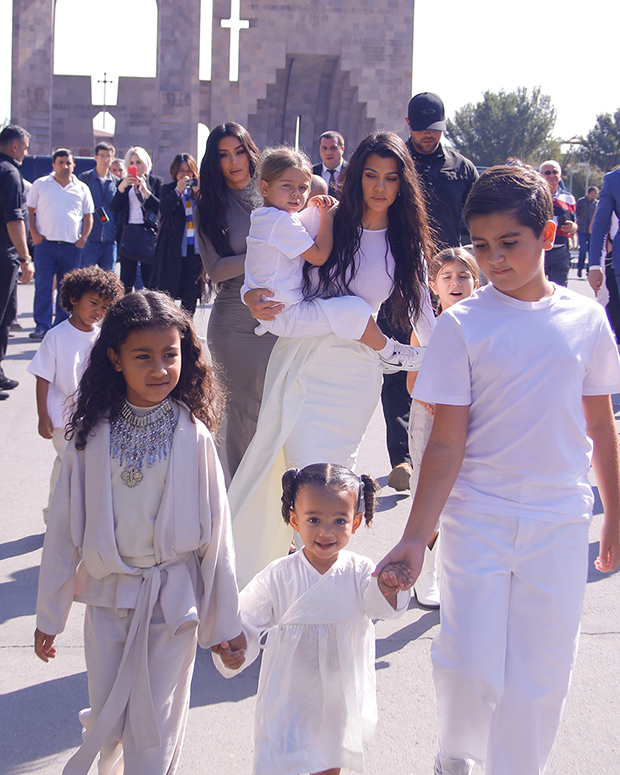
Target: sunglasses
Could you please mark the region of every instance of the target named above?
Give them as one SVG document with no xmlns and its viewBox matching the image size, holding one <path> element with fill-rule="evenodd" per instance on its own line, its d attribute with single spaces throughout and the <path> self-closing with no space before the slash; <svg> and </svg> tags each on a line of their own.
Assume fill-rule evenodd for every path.
<svg viewBox="0 0 620 775">
<path fill-rule="evenodd" d="M 542 173 L 545 176 L 551 176 L 560 175 L 560 171 L 558 170 L 548 170 Z"/>
</svg>

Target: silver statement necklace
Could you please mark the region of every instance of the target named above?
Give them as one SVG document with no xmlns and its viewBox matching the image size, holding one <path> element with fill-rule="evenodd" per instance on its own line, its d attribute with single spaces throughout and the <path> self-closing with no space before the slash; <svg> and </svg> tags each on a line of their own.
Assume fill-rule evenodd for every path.
<svg viewBox="0 0 620 775">
<path fill-rule="evenodd" d="M 124 484 L 131 488 L 138 486 L 143 479 L 142 470 L 145 464 L 148 469 L 160 461 L 167 459 L 172 445 L 172 439 L 178 420 L 171 398 L 166 398 L 163 402 L 145 413 L 136 413 L 126 399 L 118 416 L 111 422 L 110 437 L 110 449 L 112 460 L 118 459 L 120 466 L 127 465 L 120 477 Z"/>
</svg>

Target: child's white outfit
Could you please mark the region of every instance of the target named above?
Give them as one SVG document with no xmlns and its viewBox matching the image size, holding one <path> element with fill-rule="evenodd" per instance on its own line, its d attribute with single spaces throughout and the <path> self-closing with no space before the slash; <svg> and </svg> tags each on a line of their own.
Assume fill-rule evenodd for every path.
<svg viewBox="0 0 620 775">
<path fill-rule="evenodd" d="M 243 628 L 249 644 L 243 669 L 253 662 L 264 647 L 256 707 L 253 775 L 295 775 L 338 767 L 363 772 L 363 742 L 373 736 L 377 720 L 375 677 L 375 644 L 373 618 L 397 618 L 407 609 L 409 593 L 399 593 L 397 610 L 393 609 L 379 590 L 377 579 L 371 576 L 375 564 L 370 559 L 342 550 L 334 566 L 322 576 L 308 561 L 302 549 L 273 562 L 256 576 L 240 594 Z M 214 654 L 215 664 L 224 675 L 230 677 L 240 672 L 226 669 Z"/>
<path fill-rule="evenodd" d="M 374 311 L 364 300 L 356 296 L 340 296 L 328 299 L 315 299 L 309 302 L 303 300 L 302 289 L 304 260 L 301 255 L 314 245 L 314 241 L 304 227 L 304 223 L 311 224 L 316 208 L 311 208 L 300 216 L 272 207 L 264 206 L 256 209 L 251 214 L 245 262 L 245 283 L 241 291 L 242 298 L 249 289 L 268 288 L 275 294 L 269 301 L 284 303 L 284 309 L 271 321 L 264 321 L 254 330 L 259 335 L 268 331 L 279 337 L 302 338 L 333 333 L 342 338 L 360 340 Z"/>
<path fill-rule="evenodd" d="M 53 443 L 57 456 L 54 461 L 50 481 L 50 492 L 48 504 L 43 511 L 46 523 L 47 521 L 49 506 L 58 477 L 62 460 L 67 444 L 65 437 L 65 426 L 69 420 L 74 408 L 74 395 L 78 388 L 81 377 L 86 367 L 91 350 L 99 334 L 99 329 L 95 327 L 92 331 L 85 332 L 78 329 L 67 319 L 48 331 L 41 343 L 27 369 L 28 372 L 49 382 L 47 405 L 49 415 L 53 425 Z"/>
<path fill-rule="evenodd" d="M 436 772 L 457 775 L 470 772 L 473 761 L 486 766 L 486 775 L 526 775 L 543 771 L 558 726 L 574 662 L 587 569 L 588 529 L 594 497 L 587 479 L 593 443 L 586 436 L 581 397 L 606 395 L 620 391 L 620 358 L 604 311 L 594 302 L 556 285 L 552 297 L 536 302 L 517 301 L 488 285 L 442 314 L 432 338 L 412 396 L 428 403 L 471 406 L 463 465 L 442 514 L 441 630 L 431 646 L 438 703 L 439 745 Z"/>
<path fill-rule="evenodd" d="M 85 775 L 99 751 L 99 775 L 172 775 L 176 770 L 187 719 L 196 642 L 205 648 L 237 636 L 241 630 L 234 566 L 235 562 L 224 480 L 213 440 L 203 423 L 193 420 L 185 406 L 177 404 L 178 420 L 167 459 L 143 470 L 143 481 L 131 491 L 136 504 L 154 489 L 161 495 L 150 514 L 142 513 L 132 537 L 133 511 L 117 511 L 119 483 L 114 480 L 120 464 L 110 456 L 110 424 L 105 420 L 98 423 L 84 450 L 76 450 L 74 440 L 69 443 L 52 503 L 42 557 L 37 605 L 37 627 L 46 634 L 62 633 L 73 600 L 86 603 L 85 650 L 91 707 L 79 715 L 85 727 L 85 742 L 64 768 L 65 775 Z M 120 553 L 120 547 L 142 556 L 128 557 Z"/>
</svg>

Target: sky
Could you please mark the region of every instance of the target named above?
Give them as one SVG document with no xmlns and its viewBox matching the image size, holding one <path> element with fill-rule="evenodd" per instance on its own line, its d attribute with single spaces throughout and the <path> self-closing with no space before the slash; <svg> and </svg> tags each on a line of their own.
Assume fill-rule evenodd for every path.
<svg viewBox="0 0 620 775">
<path fill-rule="evenodd" d="M 449 118 L 466 103 L 479 101 L 484 91 L 514 91 L 518 87 L 541 87 L 543 94 L 548 94 L 557 111 L 555 136 L 564 139 L 587 134 L 600 113 L 613 113 L 620 105 L 620 91 L 617 87 L 618 56 L 616 43 L 612 43 L 620 24 L 620 3 L 604 3 L 600 0 L 565 0 L 561 3 L 550 0 L 416 0 L 412 92 L 432 91 L 442 95 Z M 0 0 L 0 123 L 10 114 L 10 59 L 12 0 Z M 154 7 L 155 0 L 110 0 L 106 7 L 106 17 L 119 17 L 122 22 L 132 15 L 143 19 L 141 9 Z M 101 5 L 93 0 L 62 0 L 69 14 L 72 4 L 79 8 L 80 30 L 96 29 L 101 16 Z M 62 51 L 76 53 L 77 65 L 65 58 L 57 64 L 64 72 L 84 70 L 86 57 L 98 55 L 102 47 L 91 46 L 85 54 L 76 47 L 80 39 L 90 42 L 89 35 L 81 35 Z M 129 61 L 120 52 L 127 43 L 124 35 L 115 34 L 120 53 L 114 53 L 114 39 L 106 41 L 114 61 Z M 153 65 L 153 56 L 139 58 L 150 75 Z M 76 26 L 63 23 L 60 28 L 73 36 Z M 249 0 L 241 0 L 241 12 Z"/>
</svg>

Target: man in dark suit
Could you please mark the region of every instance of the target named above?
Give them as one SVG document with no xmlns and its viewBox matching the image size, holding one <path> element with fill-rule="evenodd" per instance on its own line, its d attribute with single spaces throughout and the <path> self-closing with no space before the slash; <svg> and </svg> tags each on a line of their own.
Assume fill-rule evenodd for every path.
<svg viewBox="0 0 620 775">
<path fill-rule="evenodd" d="M 606 174 L 600 194 L 598 207 L 593 219 L 590 240 L 588 277 L 591 287 L 597 292 L 601 288 L 603 276 L 602 272 L 601 261 L 604 254 L 606 240 L 612 226 L 612 218 L 614 214 L 620 220 L 620 168 Z M 612 266 L 618 287 L 620 290 L 620 229 L 617 229 L 614 234 L 610 235 L 612 239 Z"/>
<path fill-rule="evenodd" d="M 313 173 L 322 177 L 328 185 L 328 194 L 337 197 L 338 184 L 341 173 L 349 164 L 343 159 L 345 148 L 344 139 L 341 134 L 333 130 L 329 130 L 320 134 L 319 141 L 319 151 L 322 162 L 313 166 Z"/>
</svg>

